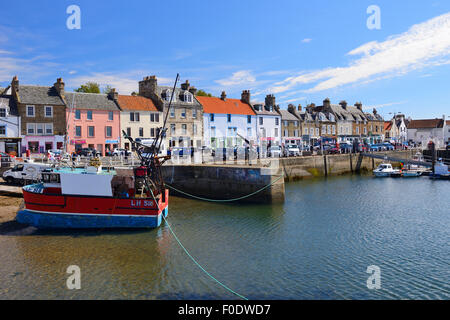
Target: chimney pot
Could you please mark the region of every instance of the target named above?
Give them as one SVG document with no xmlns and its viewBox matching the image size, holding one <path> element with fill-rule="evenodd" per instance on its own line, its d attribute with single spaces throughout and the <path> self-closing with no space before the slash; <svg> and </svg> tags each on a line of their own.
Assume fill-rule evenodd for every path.
<svg viewBox="0 0 450 320">
<path fill-rule="evenodd" d="M 241 95 L 241 101 L 245 103 L 250 104 L 251 97 L 250 90 L 243 90 L 242 94 Z"/>
<path fill-rule="evenodd" d="M 221 100 L 225 101 L 226 99 L 226 92 L 224 91 L 222 91 L 221 96 Z"/>
</svg>

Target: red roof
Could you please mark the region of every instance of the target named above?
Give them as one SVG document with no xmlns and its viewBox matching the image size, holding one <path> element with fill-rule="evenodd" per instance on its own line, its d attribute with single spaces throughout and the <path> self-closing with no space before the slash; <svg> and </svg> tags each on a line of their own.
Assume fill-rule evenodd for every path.
<svg viewBox="0 0 450 320">
<path fill-rule="evenodd" d="M 119 95 L 118 99 L 119 105 L 123 110 L 129 110 L 150 111 L 158 111 L 158 110 L 152 101 L 153 100 L 140 96 L 135 96 Z"/>
<path fill-rule="evenodd" d="M 384 130 L 387 131 L 391 130 L 392 126 L 392 122 L 390 121 L 385 121 L 384 124 Z"/>
<path fill-rule="evenodd" d="M 408 125 L 408 129 L 414 129 L 433 128 L 442 128 L 444 120 L 442 119 L 425 119 L 421 120 L 411 120 L 411 121 Z"/>
<path fill-rule="evenodd" d="M 238 99 L 228 99 L 223 100 L 219 98 L 215 97 L 196 96 L 197 100 L 203 105 L 204 113 L 225 114 L 253 115 L 255 115 L 255 113 L 251 107 L 251 106 L 245 103 Z"/>
</svg>

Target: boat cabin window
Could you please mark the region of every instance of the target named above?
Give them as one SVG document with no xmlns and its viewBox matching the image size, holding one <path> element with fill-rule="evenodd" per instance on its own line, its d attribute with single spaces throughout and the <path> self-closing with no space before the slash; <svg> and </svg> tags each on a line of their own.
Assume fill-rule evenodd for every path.
<svg viewBox="0 0 450 320">
<path fill-rule="evenodd" d="M 42 175 L 42 179 L 44 183 L 60 183 L 60 178 L 59 174 L 53 174 L 55 173 L 47 174 L 43 173 Z"/>
<path fill-rule="evenodd" d="M 11 170 L 14 172 L 19 172 L 23 171 L 24 167 L 24 165 L 20 164 L 18 165 L 17 165 Z"/>
</svg>

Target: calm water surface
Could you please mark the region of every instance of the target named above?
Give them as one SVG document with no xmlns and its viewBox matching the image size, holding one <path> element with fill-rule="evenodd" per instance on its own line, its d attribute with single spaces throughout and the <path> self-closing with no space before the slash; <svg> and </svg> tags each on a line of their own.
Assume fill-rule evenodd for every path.
<svg viewBox="0 0 450 320">
<path fill-rule="evenodd" d="M 450 299 L 450 183 L 446 181 L 432 181 L 428 178 L 410 179 L 379 179 L 353 176 L 297 182 L 286 185 L 286 203 L 282 205 L 231 205 L 208 203 L 179 198 L 171 198 L 168 220 L 182 242 L 205 268 L 226 285 L 249 299 Z M 214 282 L 197 268 L 179 246 L 164 223 L 161 228 L 149 231 L 93 232 L 43 232 L 30 228 L 14 233 L 0 234 L 0 299 L 32 298 L 37 299 L 231 299 L 237 298 Z M 78 265 L 81 269 L 81 290 L 68 290 L 66 285 L 68 265 Z M 381 290 L 369 290 L 366 285 L 368 275 L 365 271 L 370 264 L 381 267 Z"/>
</svg>

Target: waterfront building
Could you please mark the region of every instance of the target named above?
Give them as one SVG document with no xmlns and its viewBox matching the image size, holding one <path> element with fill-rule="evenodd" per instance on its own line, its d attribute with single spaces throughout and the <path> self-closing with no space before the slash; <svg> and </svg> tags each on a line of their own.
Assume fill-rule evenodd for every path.
<svg viewBox="0 0 450 320">
<path fill-rule="evenodd" d="M 305 108 L 305 111 L 301 111 L 301 106 L 299 105 L 298 109 L 301 122 L 302 140 L 303 146 L 307 147 L 311 147 L 319 141 L 320 137 L 320 128 L 318 122 L 314 116 L 314 112 L 315 104 L 312 103 Z"/>
<path fill-rule="evenodd" d="M 20 85 L 16 75 L 11 82 L 11 94 L 17 106 L 19 116 L 21 120 L 20 125 L 22 140 L 22 153 L 29 149 L 32 154 L 44 153 L 48 150 L 55 149 L 62 149 L 63 147 L 66 130 L 66 105 L 64 101 L 64 82 L 60 77 L 52 87 L 44 86 Z"/>
<path fill-rule="evenodd" d="M 302 144 L 301 133 L 300 118 L 296 115 L 294 106 L 290 104 L 288 107 L 288 110 L 284 110 L 280 109 L 277 111 L 280 113 L 282 126 L 281 125 L 282 137 L 282 144 L 284 145 L 291 144 L 300 145 Z"/>
<path fill-rule="evenodd" d="M 445 145 L 445 135 L 446 123 L 445 116 L 442 117 L 444 118 L 413 120 L 410 121 L 407 128 L 407 136 L 409 141 L 422 145 L 422 147 L 426 147 L 429 142 L 432 141 L 435 143 L 436 148 L 443 148 Z"/>
<path fill-rule="evenodd" d="M 273 145 L 281 146 L 281 115 L 277 112 L 276 107 L 276 99 L 274 95 L 267 95 L 265 99 L 265 103 L 260 102 L 256 102 L 252 103 L 253 110 L 255 111 L 257 118 L 256 131 L 257 129 L 257 140 L 259 145 L 261 145 L 264 151 L 266 147 Z"/>
<path fill-rule="evenodd" d="M 368 134 L 366 140 L 367 142 L 372 144 L 377 143 L 381 143 L 383 142 L 385 138 L 384 129 L 384 120 L 381 115 L 380 116 L 375 108 L 374 108 L 372 112 L 373 113 L 366 112 L 365 115 L 368 122 Z"/>
<path fill-rule="evenodd" d="M 168 129 L 166 136 L 167 147 L 201 147 L 203 139 L 203 112 L 202 107 L 196 97 L 197 89 L 189 84 L 189 80 L 181 84 L 181 88 L 175 88 L 171 107 L 166 125 Z M 168 110 L 169 104 L 172 94 L 173 87 L 167 86 L 158 86 L 156 76 L 149 76 L 139 82 L 139 95 L 151 99 L 157 108 L 165 116 Z"/>
<path fill-rule="evenodd" d="M 95 149 L 103 155 L 108 153 L 119 147 L 121 139 L 120 116 L 120 109 L 118 105 L 118 94 L 113 88 L 108 94 L 81 93 L 77 92 L 65 93 L 65 100 L 67 104 L 67 116 L 68 121 L 67 152 L 72 152 L 84 148 L 90 148 Z"/>
<path fill-rule="evenodd" d="M 152 100 L 148 98 L 136 95 L 118 95 L 118 104 L 121 110 L 120 115 L 120 128 L 127 133 L 127 135 L 144 144 L 150 144 L 152 143 L 162 127 L 164 121 L 162 112 L 158 110 Z M 130 150 L 131 147 L 129 141 L 122 138 L 121 141 L 121 147 Z M 161 151 L 166 151 L 164 140 L 161 146 Z"/>
<path fill-rule="evenodd" d="M 445 124 L 444 133 L 444 138 L 447 144 L 450 144 L 450 122 L 448 119 Z"/>
<path fill-rule="evenodd" d="M 256 144 L 257 140 L 256 121 L 257 121 L 256 114 L 250 104 L 250 91 L 246 90 L 242 92 L 241 99 L 233 99 L 227 98 L 226 93 L 222 91 L 221 98 L 197 96 L 197 99 L 203 108 L 204 145 L 211 148 L 242 146 L 246 144 L 245 139 L 252 145 Z"/>
<path fill-rule="evenodd" d="M 393 117 L 390 121 L 385 122 L 384 126 L 385 134 L 385 139 L 393 143 L 402 143 L 407 141 L 407 126 L 409 122 L 403 114 L 398 114 Z"/>
<path fill-rule="evenodd" d="M 324 114 L 324 116 L 331 120 L 327 127 L 323 129 L 323 125 L 320 124 L 321 132 L 324 132 L 323 136 L 330 138 L 331 137 L 337 142 L 347 141 L 347 137 L 348 138 L 352 136 L 352 128 L 354 119 L 350 112 L 347 109 L 347 101 L 341 101 L 339 105 L 331 104 L 330 99 L 326 98 L 323 102 L 323 106 L 318 106 L 314 108 L 315 111 Z M 330 136 L 328 126 L 329 125 L 332 133 Z"/>
<path fill-rule="evenodd" d="M 11 94 L 8 94 L 10 87 L 6 88 L 0 88 L 0 152 L 3 152 L 14 155 L 19 156 L 21 155 L 21 126 L 20 119 L 18 111 L 17 106 Z"/>
</svg>

